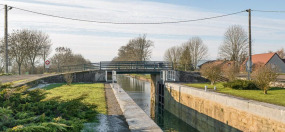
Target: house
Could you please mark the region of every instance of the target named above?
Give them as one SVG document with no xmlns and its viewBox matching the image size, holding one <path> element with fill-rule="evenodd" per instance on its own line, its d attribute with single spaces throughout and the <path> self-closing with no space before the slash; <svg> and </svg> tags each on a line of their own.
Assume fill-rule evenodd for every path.
<svg viewBox="0 0 285 132">
<path fill-rule="evenodd" d="M 202 66 L 203 65 L 214 61 L 216 60 L 201 60 L 199 61 L 198 62 L 196 68 L 196 69 L 200 69 Z"/>
<path fill-rule="evenodd" d="M 199 69 L 205 64 L 211 63 L 218 66 L 219 65 L 220 66 L 222 70 L 227 68 L 228 66 L 235 65 L 235 62 L 234 61 L 222 60 L 211 60 L 209 61 L 202 63 L 204 64 L 199 65 Z"/>
<path fill-rule="evenodd" d="M 285 73 L 285 64 L 284 60 L 281 59 L 277 53 L 266 53 L 262 54 L 258 54 L 252 55 L 252 61 L 253 65 L 252 69 L 254 72 L 255 68 L 266 65 L 271 65 L 272 67 L 273 68 L 278 67 L 280 70 L 280 72 Z M 245 71 L 245 65 L 248 59 L 246 61 L 245 60 L 241 66 L 241 71 Z"/>
</svg>

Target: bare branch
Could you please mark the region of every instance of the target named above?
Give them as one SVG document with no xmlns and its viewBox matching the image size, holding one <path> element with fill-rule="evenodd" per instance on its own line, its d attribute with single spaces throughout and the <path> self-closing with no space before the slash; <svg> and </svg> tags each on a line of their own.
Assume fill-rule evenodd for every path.
<svg viewBox="0 0 285 132">
<path fill-rule="evenodd" d="M 241 64 L 246 58 L 247 55 L 248 57 L 248 38 L 247 34 L 244 30 L 240 25 L 233 25 L 228 28 L 224 35 L 224 39 L 223 43 L 219 48 L 219 55 L 220 59 L 234 61 L 238 62 L 238 64 Z"/>
</svg>

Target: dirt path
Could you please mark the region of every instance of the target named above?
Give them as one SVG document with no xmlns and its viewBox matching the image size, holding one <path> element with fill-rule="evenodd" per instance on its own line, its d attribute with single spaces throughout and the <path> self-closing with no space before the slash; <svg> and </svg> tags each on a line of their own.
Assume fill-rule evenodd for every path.
<svg viewBox="0 0 285 132">
<path fill-rule="evenodd" d="M 110 84 L 105 84 L 105 90 L 108 114 L 107 118 L 109 126 L 109 131 L 124 132 L 129 132 L 129 127 L 124 116 L 122 111 L 119 105 L 111 87 Z"/>
</svg>

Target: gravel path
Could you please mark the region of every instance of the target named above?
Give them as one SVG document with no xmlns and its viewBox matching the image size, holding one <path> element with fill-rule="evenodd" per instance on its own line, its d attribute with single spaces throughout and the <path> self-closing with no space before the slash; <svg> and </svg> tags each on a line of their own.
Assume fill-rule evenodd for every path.
<svg viewBox="0 0 285 132">
<path fill-rule="evenodd" d="M 107 105 L 108 115 L 106 121 L 107 119 L 108 126 L 108 130 L 106 131 L 119 132 L 129 132 L 129 127 L 124 116 L 122 111 L 119 105 L 111 87 L 110 84 L 105 84 L 105 89 Z"/>
</svg>

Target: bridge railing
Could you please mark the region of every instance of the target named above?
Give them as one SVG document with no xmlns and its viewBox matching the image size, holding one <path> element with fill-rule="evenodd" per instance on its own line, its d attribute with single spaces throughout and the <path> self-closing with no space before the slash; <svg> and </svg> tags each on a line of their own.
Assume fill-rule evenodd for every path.
<svg viewBox="0 0 285 132">
<path fill-rule="evenodd" d="M 144 69 L 145 70 L 172 70 L 173 68 L 173 66 L 171 62 L 157 61 L 103 61 L 99 63 L 92 63 L 76 65 L 62 66 L 61 68 L 61 72 L 72 72 L 77 71 L 94 70 L 136 70 L 134 69 L 140 70 Z"/>
<path fill-rule="evenodd" d="M 172 63 L 168 62 L 158 61 L 102 61 L 104 62 L 100 62 L 100 69 L 103 70 L 121 70 L 126 69 L 124 70 L 139 69 L 148 69 L 157 70 L 161 69 L 168 70 L 172 70 L 173 68 Z"/>
<path fill-rule="evenodd" d="M 93 70 L 100 70 L 100 63 L 88 63 L 86 64 L 72 65 L 66 66 L 62 66 L 61 68 L 61 72 L 73 72 L 78 71 Z"/>
</svg>

